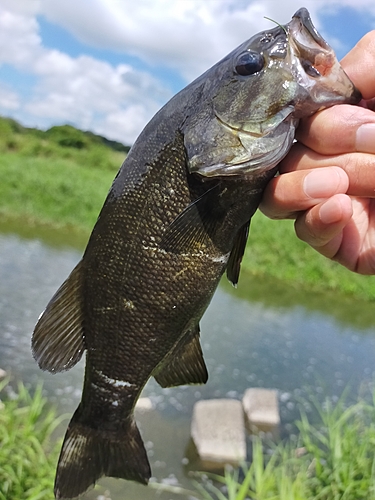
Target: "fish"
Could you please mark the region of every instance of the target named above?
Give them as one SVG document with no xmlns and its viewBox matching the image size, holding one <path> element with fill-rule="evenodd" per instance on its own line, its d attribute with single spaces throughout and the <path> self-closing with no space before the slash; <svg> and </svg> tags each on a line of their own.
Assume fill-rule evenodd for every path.
<svg viewBox="0 0 375 500">
<path fill-rule="evenodd" d="M 362 97 L 340 65 L 332 49 L 316 30 L 306 9 L 299 9 L 288 24 L 278 25 L 251 37 L 176 95 L 151 119 L 135 142 L 113 182 L 81 260 L 52 298 L 36 324 L 32 338 L 32 352 L 41 369 L 56 373 L 70 369 L 86 354 L 85 374 L 81 401 L 68 426 L 58 462 L 54 491 L 56 499 L 78 497 L 104 475 L 147 484 L 151 473 L 146 451 L 134 418 L 134 407 L 146 382 L 153 376 L 162 387 L 206 383 L 208 375 L 200 343 L 200 321 L 224 273 L 237 286 L 251 219 L 259 204 L 267 182 L 276 174 L 278 164 L 291 148 L 299 120 L 329 106 L 342 103 L 357 104 Z"/>
</svg>

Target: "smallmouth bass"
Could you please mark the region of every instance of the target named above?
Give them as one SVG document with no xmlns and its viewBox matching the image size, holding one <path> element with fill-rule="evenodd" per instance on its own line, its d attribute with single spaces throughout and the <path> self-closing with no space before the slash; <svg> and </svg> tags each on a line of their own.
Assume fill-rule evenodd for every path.
<svg viewBox="0 0 375 500">
<path fill-rule="evenodd" d="M 147 380 L 153 375 L 162 387 L 206 382 L 208 376 L 199 340 L 199 323 L 224 272 L 233 284 L 237 284 L 251 218 L 258 206 L 266 184 L 276 173 L 278 164 L 291 147 L 299 119 L 336 103 L 358 103 L 361 96 L 340 66 L 332 50 L 314 28 L 307 9 L 300 9 L 288 24 L 264 31 L 245 42 L 170 100 L 147 125 L 133 146 L 115 179 L 94 228 L 82 259 L 50 301 L 35 328 L 32 341 L 33 354 L 41 368 L 56 373 L 73 367 L 86 351 L 85 378 L 81 402 L 68 426 L 58 463 L 55 486 L 55 498 L 75 498 L 104 475 L 147 483 L 151 474 L 146 452 L 133 416 L 134 406 Z"/>
</svg>

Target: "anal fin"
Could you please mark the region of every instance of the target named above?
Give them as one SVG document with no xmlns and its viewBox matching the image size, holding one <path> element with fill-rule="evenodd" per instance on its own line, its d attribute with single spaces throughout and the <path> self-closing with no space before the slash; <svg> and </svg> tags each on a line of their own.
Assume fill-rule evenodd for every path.
<svg viewBox="0 0 375 500">
<path fill-rule="evenodd" d="M 153 376 L 162 388 L 190 384 L 203 384 L 207 382 L 208 374 L 203 355 L 199 339 L 199 325 L 193 331 L 186 334 L 177 345 L 173 351 L 169 354 L 167 360 L 163 363 L 161 368 Z"/>
<path fill-rule="evenodd" d="M 41 369 L 56 372 L 67 370 L 76 364 L 81 358 L 85 347 L 84 342 L 83 327 L 82 298 L 81 261 L 74 269 L 68 278 L 57 291 L 48 304 L 45 310 L 40 317 L 35 327 L 32 338 L 32 349 L 34 358 L 38 363 Z"/>
</svg>

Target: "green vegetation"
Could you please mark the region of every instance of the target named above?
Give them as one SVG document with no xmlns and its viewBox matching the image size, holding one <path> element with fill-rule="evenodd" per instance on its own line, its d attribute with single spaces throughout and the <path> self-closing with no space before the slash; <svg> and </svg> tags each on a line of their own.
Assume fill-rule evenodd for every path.
<svg viewBox="0 0 375 500">
<path fill-rule="evenodd" d="M 29 223 L 47 225 L 58 228 L 68 226 L 73 229 L 87 233 L 94 224 L 114 176 L 114 172 L 84 165 L 79 166 L 70 159 L 57 159 L 49 160 L 39 157 L 34 158 L 12 153 L 3 153 L 0 160 L 1 181 L 0 186 L 0 213 L 4 218 L 23 219 Z"/>
<path fill-rule="evenodd" d="M 60 447 L 60 443 L 51 444 L 51 435 L 61 419 L 57 419 L 53 410 L 46 408 L 46 400 L 42 395 L 42 390 L 39 385 L 32 396 L 20 383 L 17 394 L 10 398 L 5 397 L 0 406 L 0 500 L 50 500 L 52 495 L 56 463 Z M 0 389 L 7 385 L 3 382 Z"/>
<path fill-rule="evenodd" d="M 84 234 L 86 239 L 94 224 L 115 174 L 123 160 L 128 148 L 118 143 L 90 133 L 80 131 L 68 125 L 53 127 L 45 132 L 34 129 L 26 129 L 12 119 L 0 118 L 0 215 L 3 220 L 21 220 L 31 224 L 56 228 L 69 228 L 72 232 Z M 243 268 L 250 280 L 256 277 L 258 281 L 265 277 L 272 277 L 290 287 L 299 287 L 312 291 L 331 290 L 372 302 L 375 298 L 375 282 L 371 277 L 357 275 L 322 257 L 294 236 L 293 221 L 271 221 L 258 212 L 253 218 L 249 242 L 243 263 Z"/>
<path fill-rule="evenodd" d="M 344 268 L 337 263 L 326 259 L 296 237 L 294 231 L 293 220 L 281 220 L 271 221 L 258 211 L 254 216 L 252 220 L 249 239 L 243 262 L 243 268 L 251 274 L 259 279 L 263 276 L 275 278 L 290 287 L 308 289 L 310 293 L 319 290 L 327 291 L 331 290 L 366 300 L 375 300 L 375 281 L 372 276 L 365 276 L 356 274 Z"/>
<path fill-rule="evenodd" d="M 53 127 L 45 132 L 33 129 L 26 129 L 9 119 L 0 119 L 0 170 L 2 181 L 0 185 L 0 213 L 4 218 L 25 220 L 30 223 L 60 228 L 68 226 L 73 229 L 88 234 L 96 219 L 112 181 L 128 149 L 118 143 L 107 141 L 93 134 L 82 132 L 70 126 Z"/>
<path fill-rule="evenodd" d="M 277 445 L 267 442 L 259 437 L 253 436 L 252 462 L 240 470 L 227 469 L 224 476 L 200 474 L 195 486 L 202 500 L 371 500 L 375 500 L 375 391 L 371 402 L 362 401 L 347 408 L 345 402 L 345 393 L 335 405 L 329 399 L 322 405 L 313 400 L 317 416 L 313 425 L 302 409 L 300 420 L 295 424 L 299 431 L 298 437 L 290 439 Z M 57 419 L 54 410 L 48 407 L 40 386 L 32 394 L 20 383 L 15 394 L 4 381 L 0 387 L 0 394 L 3 400 L 0 405 L 0 500 L 51 500 L 56 464 L 61 442 L 55 443 L 51 436 L 64 417 Z M 172 488 L 154 483 L 150 486 L 160 492 L 165 490 L 190 496 L 195 494 L 177 486 Z"/>
<path fill-rule="evenodd" d="M 249 499 L 266 500 L 375 500 L 375 405 L 362 402 L 348 408 L 344 406 L 344 397 L 334 406 L 328 399 L 323 407 L 316 405 L 320 418 L 320 423 L 312 425 L 304 412 L 297 424 L 300 433 L 296 443 L 282 443 L 272 449 L 270 454 L 264 454 L 262 440 L 258 437 L 253 438 L 253 460 L 249 467 L 243 466 L 243 479 L 239 479 L 240 470 L 226 471 L 225 476 L 212 476 L 197 486 L 204 500 L 245 500 Z"/>
</svg>

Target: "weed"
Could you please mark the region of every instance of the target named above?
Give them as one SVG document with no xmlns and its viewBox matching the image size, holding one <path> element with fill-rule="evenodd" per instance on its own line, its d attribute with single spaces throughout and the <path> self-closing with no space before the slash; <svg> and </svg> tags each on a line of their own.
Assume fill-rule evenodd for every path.
<svg viewBox="0 0 375 500">
<path fill-rule="evenodd" d="M 224 477 L 211 475 L 196 486 L 204 500 L 281 500 L 375 500 L 375 406 L 374 401 L 370 404 L 363 401 L 345 408 L 345 393 L 334 406 L 328 398 L 323 406 L 314 401 L 320 419 L 319 423 L 312 425 L 303 409 L 297 426 L 300 432 L 298 442 L 293 444 L 289 442 L 271 445 L 271 454 L 265 454 L 265 445 L 258 436 L 253 438 L 252 463 L 248 466 L 243 466 L 241 471 L 243 479 L 239 480 L 240 470 L 226 470 Z"/>
<path fill-rule="evenodd" d="M 60 443 L 52 445 L 50 441 L 51 435 L 55 428 L 61 422 L 61 418 L 57 419 L 54 410 L 46 408 L 46 400 L 43 396 L 41 386 L 37 387 L 33 395 L 20 383 L 17 392 L 12 398 L 5 398 L 0 413 L 0 500 L 50 500 L 52 491 L 56 464 Z M 2 388 L 7 384 L 3 382 Z"/>
</svg>

